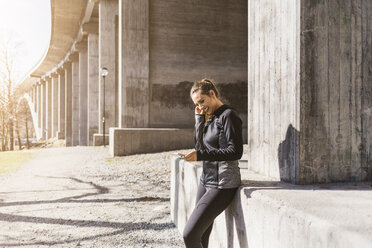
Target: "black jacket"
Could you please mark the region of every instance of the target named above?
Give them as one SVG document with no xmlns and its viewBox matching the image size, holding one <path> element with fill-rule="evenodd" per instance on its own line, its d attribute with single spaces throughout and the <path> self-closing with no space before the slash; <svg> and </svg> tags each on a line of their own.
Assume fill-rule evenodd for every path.
<svg viewBox="0 0 372 248">
<path fill-rule="evenodd" d="M 238 187 L 240 184 L 240 173 L 238 165 L 238 160 L 242 157 L 243 151 L 242 126 L 242 122 L 236 112 L 227 105 L 220 106 L 205 123 L 205 115 L 196 115 L 195 132 L 195 148 L 197 152 L 197 161 L 203 161 L 203 172 L 201 178 L 202 185 L 221 188 L 227 188 Z"/>
</svg>

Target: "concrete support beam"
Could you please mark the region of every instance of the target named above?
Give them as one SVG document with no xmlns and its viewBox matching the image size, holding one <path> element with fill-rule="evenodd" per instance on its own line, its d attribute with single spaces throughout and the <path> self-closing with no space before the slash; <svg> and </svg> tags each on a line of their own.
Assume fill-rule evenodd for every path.
<svg viewBox="0 0 372 248">
<path fill-rule="evenodd" d="M 101 0 L 99 3 L 99 68 L 105 67 L 108 69 L 109 73 L 105 81 L 105 121 L 106 129 L 105 131 L 107 134 L 110 127 L 115 127 L 116 125 L 115 115 L 117 111 L 116 104 L 116 100 L 117 92 L 116 94 L 117 85 L 116 61 L 117 53 L 116 49 L 117 45 L 116 42 L 117 38 L 116 33 L 117 28 L 118 2 L 117 0 Z M 102 120 L 103 112 L 103 86 L 102 77 L 99 77 L 99 119 Z M 102 121 L 99 121 L 99 134 L 103 133 Z"/>
<path fill-rule="evenodd" d="M 41 135 L 43 140 L 47 139 L 46 138 L 46 98 L 46 82 L 44 78 L 42 81 L 41 79 L 41 104 L 40 108 L 41 108 L 40 114 L 41 118 L 41 127 L 40 125 L 42 135 Z"/>
<path fill-rule="evenodd" d="M 79 54 L 75 53 L 70 56 L 70 58 L 72 62 L 72 146 L 76 146 L 79 145 L 80 135 L 79 137 L 80 121 L 80 113 L 79 109 L 80 105 L 79 97 L 80 93 L 79 88 Z"/>
<path fill-rule="evenodd" d="M 128 127 L 148 127 L 149 123 L 149 0 L 120 0 L 119 3 L 119 88 L 119 96 L 118 101 L 119 109 L 118 113 L 119 123 L 119 127 L 125 128 Z"/>
<path fill-rule="evenodd" d="M 70 62 L 66 62 L 63 66 L 65 69 L 65 134 L 66 146 L 72 146 L 72 63 Z"/>
<path fill-rule="evenodd" d="M 58 71 L 58 127 L 57 138 L 60 139 L 65 139 L 65 90 L 66 92 L 65 85 L 66 80 L 65 77 L 65 68 L 60 68 Z"/>
<path fill-rule="evenodd" d="M 52 79 L 51 77 L 47 77 L 46 80 L 46 113 L 45 111 L 46 119 L 46 139 L 50 139 L 52 136 Z"/>
<path fill-rule="evenodd" d="M 99 78 L 99 59 L 98 48 L 99 38 L 98 34 L 90 33 L 88 36 L 88 87 L 87 91 L 88 95 L 87 97 L 88 103 L 87 111 L 88 115 L 87 117 L 88 141 L 88 145 L 91 146 L 93 145 L 93 135 L 98 133 L 99 121 L 100 123 L 99 116 L 99 104 L 97 100 L 99 97 L 99 84 L 98 86 Z"/>
<path fill-rule="evenodd" d="M 37 84 L 34 84 L 33 87 L 33 101 L 34 107 L 33 111 L 36 112 L 37 112 Z"/>
<path fill-rule="evenodd" d="M 38 122 L 38 126 L 37 128 L 41 129 L 41 110 L 42 94 L 42 86 L 40 82 L 38 82 L 37 85 L 37 105 L 36 103 L 37 108 L 36 113 L 37 111 Z"/>
<path fill-rule="evenodd" d="M 148 153 L 191 148 L 194 146 L 193 133 L 194 135 L 194 129 L 184 129 L 162 128 L 110 128 L 110 153 L 113 156 L 122 156 L 134 154 Z M 113 141 L 122 141 L 125 140 L 125 142 L 115 142 L 111 143 Z"/>
<path fill-rule="evenodd" d="M 372 179 L 372 155 L 371 135 L 372 105 L 371 88 L 372 76 L 365 71 L 370 71 L 372 62 L 371 42 L 372 28 L 366 26 L 372 18 L 372 1 L 348 1 L 341 5 L 336 1 L 290 1 L 253 0 L 248 2 L 248 48 L 248 94 L 248 120 L 249 168 L 271 177 L 298 184 L 310 184 L 343 181 L 363 181 Z"/>
<path fill-rule="evenodd" d="M 51 137 L 57 137 L 58 125 L 58 74 L 56 73 L 54 73 L 50 76 L 52 76 L 52 124 Z"/>
<path fill-rule="evenodd" d="M 78 44 L 77 48 L 79 51 L 79 145 L 84 146 L 88 145 L 87 124 L 88 111 L 87 106 L 88 101 L 87 86 L 87 76 L 88 78 L 87 65 L 88 60 L 87 53 L 87 38 L 85 38 Z"/>
</svg>

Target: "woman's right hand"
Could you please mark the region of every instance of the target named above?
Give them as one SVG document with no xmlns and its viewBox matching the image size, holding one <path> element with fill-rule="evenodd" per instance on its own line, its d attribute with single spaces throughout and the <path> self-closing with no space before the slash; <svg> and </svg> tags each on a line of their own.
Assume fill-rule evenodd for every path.
<svg viewBox="0 0 372 248">
<path fill-rule="evenodd" d="M 202 109 L 198 106 L 196 106 L 195 109 L 195 114 L 199 114 L 204 115 L 205 114 L 204 109 Z"/>
</svg>

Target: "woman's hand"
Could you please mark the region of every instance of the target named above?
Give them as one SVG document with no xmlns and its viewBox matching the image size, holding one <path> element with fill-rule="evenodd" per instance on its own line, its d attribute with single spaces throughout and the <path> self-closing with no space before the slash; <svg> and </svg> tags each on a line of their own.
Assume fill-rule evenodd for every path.
<svg viewBox="0 0 372 248">
<path fill-rule="evenodd" d="M 195 114 L 199 114 L 204 115 L 205 113 L 204 109 L 202 109 L 198 106 L 196 106 L 195 109 Z"/>
<path fill-rule="evenodd" d="M 189 153 L 184 156 L 185 160 L 190 162 L 193 161 L 197 161 L 197 153 L 195 150 Z"/>
</svg>

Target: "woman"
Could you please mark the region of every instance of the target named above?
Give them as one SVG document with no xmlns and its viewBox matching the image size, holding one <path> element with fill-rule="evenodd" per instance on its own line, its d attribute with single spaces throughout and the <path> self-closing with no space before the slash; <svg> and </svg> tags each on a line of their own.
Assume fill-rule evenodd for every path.
<svg viewBox="0 0 372 248">
<path fill-rule="evenodd" d="M 238 161 L 241 157 L 243 152 L 242 131 L 242 122 L 237 113 L 228 106 L 222 103 L 219 92 L 213 82 L 207 78 L 194 83 L 190 93 L 192 99 L 195 104 L 195 150 L 185 155 L 185 160 L 190 161 L 203 161 L 203 171 L 201 176 L 197 194 L 196 206 L 185 226 L 183 237 L 187 248 L 207 247 L 214 220 L 232 201 L 237 190 L 241 183 L 240 171 L 238 165 Z"/>
</svg>

